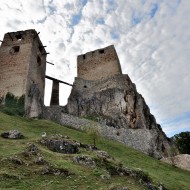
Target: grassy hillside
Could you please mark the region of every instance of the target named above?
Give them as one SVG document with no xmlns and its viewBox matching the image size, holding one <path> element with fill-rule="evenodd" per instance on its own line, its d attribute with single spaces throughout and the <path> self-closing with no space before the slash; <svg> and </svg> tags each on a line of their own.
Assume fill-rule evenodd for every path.
<svg viewBox="0 0 190 190">
<path fill-rule="evenodd" d="M 91 144 L 93 143 L 91 138 L 88 134 L 65 127 L 59 125 L 49 121 L 43 120 L 34 120 L 16 116 L 11 116 L 0 112 L 0 133 L 13 129 L 16 129 L 22 132 L 26 138 L 19 140 L 11 140 L 0 137 L 0 189 L 65 189 L 85 189 L 100 189 L 104 190 L 111 189 L 119 185 L 126 186 L 131 190 L 146 189 L 132 178 L 127 176 L 113 176 L 108 180 L 102 180 L 99 174 L 104 174 L 106 171 L 102 168 L 97 168 L 95 169 L 75 164 L 72 160 L 73 155 L 63 154 L 53 152 L 38 142 L 41 137 L 41 133 L 46 131 L 47 135 L 56 134 L 60 134 L 71 138 L 83 143 Z M 148 173 L 155 183 L 161 183 L 171 190 L 190 190 L 190 172 L 185 171 L 166 164 L 133 149 L 127 147 L 120 143 L 102 138 L 99 138 L 97 142 L 97 147 L 102 150 L 107 151 L 111 156 L 115 158 L 114 163 L 120 163 L 129 168 L 135 169 L 139 168 Z M 70 175 L 66 176 L 42 175 L 39 172 L 43 166 L 33 164 L 32 160 L 28 158 L 23 158 L 22 152 L 25 150 L 29 143 L 33 143 L 38 146 L 44 157 L 47 161 L 57 168 L 63 168 L 69 171 Z M 15 157 L 16 156 L 22 158 L 25 164 L 17 164 L 10 162 L 10 158 Z M 93 157 L 93 153 L 83 151 L 78 154 L 89 154 Z"/>
</svg>

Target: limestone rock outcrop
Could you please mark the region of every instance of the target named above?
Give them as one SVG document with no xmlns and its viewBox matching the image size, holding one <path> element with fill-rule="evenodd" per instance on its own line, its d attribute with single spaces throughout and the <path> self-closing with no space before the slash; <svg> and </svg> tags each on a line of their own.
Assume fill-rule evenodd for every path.
<svg viewBox="0 0 190 190">
<path fill-rule="evenodd" d="M 146 103 L 143 97 L 137 92 L 135 84 L 131 82 L 131 81 L 128 75 L 115 75 L 110 77 L 98 80 L 91 81 L 80 78 L 75 78 L 75 82 L 66 107 L 66 112 L 69 114 L 80 117 L 91 117 L 97 120 L 99 123 L 110 127 L 110 130 L 103 131 L 104 135 L 110 137 L 115 133 L 115 139 L 126 144 L 157 158 L 160 158 L 167 155 L 168 150 L 171 145 L 171 143 L 162 130 L 159 124 L 157 124 L 154 116 L 150 112 L 149 108 Z"/>
<path fill-rule="evenodd" d="M 12 139 L 20 139 L 24 138 L 24 135 L 20 132 L 17 130 L 12 130 L 5 132 L 1 133 L 1 136 L 5 138 Z"/>
</svg>

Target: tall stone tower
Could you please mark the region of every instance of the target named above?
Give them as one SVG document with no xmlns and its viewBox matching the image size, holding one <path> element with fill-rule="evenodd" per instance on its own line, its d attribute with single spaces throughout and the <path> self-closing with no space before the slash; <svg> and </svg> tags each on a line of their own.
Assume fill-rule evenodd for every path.
<svg viewBox="0 0 190 190">
<path fill-rule="evenodd" d="M 44 100 L 45 75 L 46 65 L 46 52 L 40 40 L 36 31 L 32 29 L 33 30 L 19 31 L 5 34 L 2 43 L 0 47 L 0 98 L 5 97 L 7 93 L 10 93 L 17 97 L 25 96 L 25 111 L 28 116 L 33 117 L 39 117 L 41 113 Z"/>
</svg>

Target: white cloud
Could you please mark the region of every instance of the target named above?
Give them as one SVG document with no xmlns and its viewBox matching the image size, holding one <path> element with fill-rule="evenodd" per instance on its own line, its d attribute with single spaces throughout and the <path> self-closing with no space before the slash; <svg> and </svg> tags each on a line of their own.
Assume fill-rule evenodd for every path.
<svg viewBox="0 0 190 190">
<path fill-rule="evenodd" d="M 42 0 L 36 1 L 30 0 L 26 1 L 22 0 L 1 0 L 0 15 L 1 19 L 0 26 L 0 38 L 3 38 L 4 33 L 8 32 L 33 28 L 40 32 L 40 37 L 44 45 L 47 45 L 48 61 L 55 63 L 55 66 L 47 65 L 47 75 L 72 83 L 77 73 L 76 68 L 76 61 L 77 55 L 112 44 L 115 44 L 122 67 L 123 73 L 128 73 L 132 80 L 137 86 L 138 91 L 144 96 L 146 101 L 150 107 L 152 112 L 156 117 L 158 122 L 162 123 L 163 128 L 169 135 L 172 131 L 189 130 L 190 121 L 184 117 L 175 123 L 175 118 L 186 113 L 190 112 L 190 103 L 189 98 L 190 90 L 189 85 L 190 77 L 189 73 L 190 67 L 189 63 L 190 57 L 190 26 L 189 22 L 190 18 L 190 0 L 181 0 L 166 1 L 162 0 L 154 0 L 150 1 L 146 0 L 89 0 L 84 5 L 84 1 L 72 0 L 67 0 L 63 1 L 57 0 Z M 65 105 L 69 92 L 69 87 L 61 85 L 61 95 L 60 102 Z M 47 81 L 46 105 L 50 97 L 51 82 Z"/>
</svg>

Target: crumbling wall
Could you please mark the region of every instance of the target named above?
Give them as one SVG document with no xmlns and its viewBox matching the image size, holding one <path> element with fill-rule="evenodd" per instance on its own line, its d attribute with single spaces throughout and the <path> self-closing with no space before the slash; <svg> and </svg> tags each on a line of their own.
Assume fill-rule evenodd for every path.
<svg viewBox="0 0 190 190">
<path fill-rule="evenodd" d="M 26 114 L 30 116 L 31 117 L 39 117 L 42 111 L 42 107 L 44 104 L 44 98 L 45 80 L 46 60 L 46 52 L 38 36 L 37 38 L 33 39 L 30 57 L 28 73 L 27 74 L 26 94 L 25 106 L 26 110 Z M 34 34 L 33 37 L 34 38 L 36 34 Z"/>
<path fill-rule="evenodd" d="M 78 76 L 76 77 L 82 78 L 86 80 L 97 80 L 103 78 L 104 78 L 117 74 L 122 74 L 121 69 L 121 68 L 117 54 L 115 49 L 113 45 L 112 45 L 102 49 L 97 50 L 90 52 L 89 52 L 83 55 L 79 55 L 77 58 L 77 66 Z"/>
</svg>

